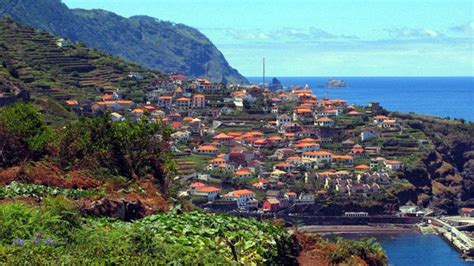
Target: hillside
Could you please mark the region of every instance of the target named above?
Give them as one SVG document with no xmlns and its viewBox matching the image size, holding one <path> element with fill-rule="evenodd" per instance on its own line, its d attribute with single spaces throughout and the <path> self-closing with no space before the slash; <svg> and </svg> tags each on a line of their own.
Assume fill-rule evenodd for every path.
<svg viewBox="0 0 474 266">
<path fill-rule="evenodd" d="M 221 52 L 211 43 L 209 39 L 197 30 L 187 26 L 159 20 L 150 17 L 140 16 L 125 18 L 103 10 L 92 10 L 70 9 L 59 0 L 0 0 L 0 16 L 9 16 L 19 22 L 38 28 L 74 41 L 81 41 L 87 45 L 136 63 L 148 68 L 157 70 L 163 73 L 181 73 L 193 77 L 199 77 L 204 76 L 216 82 L 247 83 L 247 80 L 228 64 Z"/>
<path fill-rule="evenodd" d="M 98 93 L 95 89 L 110 90 L 119 88 L 124 89 L 128 97 L 140 99 L 143 97 L 143 89 L 150 80 L 160 74 L 145 69 L 139 66 L 101 52 L 87 48 L 79 44 L 67 43 L 65 47 L 59 47 L 56 43 L 59 38 L 48 33 L 38 31 L 28 26 L 22 26 L 10 19 L 1 19 L 0 24 L 0 79 L 2 84 L 11 84 L 5 88 L 14 86 L 28 89 L 35 95 L 47 95 L 59 100 L 74 98 L 83 99 L 94 99 Z M 130 72 L 138 72 L 144 74 L 144 79 L 139 81 L 126 78 Z"/>
<path fill-rule="evenodd" d="M 400 118 L 405 119 L 410 127 L 415 129 L 420 130 L 430 138 L 434 145 L 434 149 L 428 152 L 422 156 L 420 161 L 404 171 L 401 176 L 409 181 L 416 186 L 416 192 L 418 204 L 427 206 L 428 205 L 433 208 L 443 210 L 450 214 L 455 214 L 460 207 L 473 206 L 474 188 L 474 124 L 455 121 L 444 120 L 431 117 L 411 114 L 397 114 Z"/>
</svg>

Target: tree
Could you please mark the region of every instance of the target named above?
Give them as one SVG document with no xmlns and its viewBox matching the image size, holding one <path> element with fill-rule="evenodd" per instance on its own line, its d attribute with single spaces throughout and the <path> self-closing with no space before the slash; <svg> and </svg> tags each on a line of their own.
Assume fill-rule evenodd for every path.
<svg viewBox="0 0 474 266">
<path fill-rule="evenodd" d="M 149 123 L 145 120 L 135 121 L 112 122 L 107 114 L 93 119 L 82 118 L 75 122 L 70 123 L 65 129 L 60 132 L 59 151 L 58 158 L 63 168 L 83 164 L 93 167 L 99 167 L 108 169 L 114 174 L 126 177 L 131 180 L 137 180 L 144 177 L 151 176 L 164 194 L 168 193 L 169 184 L 168 177 L 172 175 L 176 167 L 172 162 L 166 140 L 169 138 L 169 128 L 157 123 Z"/>
<path fill-rule="evenodd" d="M 4 125 L 0 123 L 0 168 L 4 168 L 16 165 L 29 156 L 29 150 L 25 142 L 22 141 L 19 137 L 8 132 Z"/>
<path fill-rule="evenodd" d="M 26 143 L 28 148 L 35 159 L 38 159 L 47 154 L 48 145 L 50 146 L 54 137 L 52 129 L 47 126 L 41 114 L 35 105 L 22 103 L 18 103 L 8 107 L 0 111 L 0 125 L 1 123 L 7 132 L 21 139 L 21 141 Z"/>
</svg>

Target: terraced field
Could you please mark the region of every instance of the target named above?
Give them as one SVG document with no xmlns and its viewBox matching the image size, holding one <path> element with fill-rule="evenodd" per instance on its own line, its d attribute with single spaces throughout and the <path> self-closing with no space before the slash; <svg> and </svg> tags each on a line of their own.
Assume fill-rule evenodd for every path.
<svg viewBox="0 0 474 266">
<path fill-rule="evenodd" d="M 61 47 L 57 45 L 59 37 L 43 32 L 39 32 L 30 27 L 20 25 L 10 19 L 1 19 L 0 24 L 0 62 L 2 66 L 0 70 L 0 78 L 12 80 L 23 84 L 34 93 L 51 96 L 58 100 L 73 98 L 92 98 L 97 95 L 97 91 L 121 88 L 126 88 L 128 92 L 137 95 L 137 91 L 143 93 L 143 87 L 159 73 L 146 70 L 137 65 L 127 62 L 115 57 L 87 48 L 81 44 L 66 42 L 65 46 Z M 127 79 L 128 72 L 139 72 L 144 74 L 144 81 L 139 82 Z"/>
</svg>

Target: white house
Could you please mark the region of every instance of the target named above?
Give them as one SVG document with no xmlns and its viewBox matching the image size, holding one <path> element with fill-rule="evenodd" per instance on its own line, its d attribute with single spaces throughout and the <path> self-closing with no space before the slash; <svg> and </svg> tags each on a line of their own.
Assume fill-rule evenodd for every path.
<svg viewBox="0 0 474 266">
<path fill-rule="evenodd" d="M 327 117 L 320 117 L 322 118 L 318 118 L 315 122 L 316 127 L 317 126 L 324 127 L 333 127 L 334 125 L 334 120 L 331 119 Z"/>
<path fill-rule="evenodd" d="M 251 191 L 246 189 L 241 189 L 243 190 L 238 190 L 232 191 L 227 194 L 224 196 L 226 200 L 236 201 L 239 208 L 257 208 L 258 206 L 258 202 L 256 199 L 256 195 L 255 193 Z"/>
<path fill-rule="evenodd" d="M 399 161 L 395 160 L 386 160 L 384 163 L 386 168 L 389 170 L 396 171 L 401 169 L 402 165 L 403 164 Z"/>
<path fill-rule="evenodd" d="M 210 186 L 200 186 L 195 189 L 194 195 L 207 197 L 210 201 L 214 200 L 218 197 L 221 190 L 221 189 L 216 187 Z"/>
<path fill-rule="evenodd" d="M 188 131 L 178 131 L 172 134 L 171 133 L 171 138 L 175 140 L 176 141 L 183 143 L 187 143 L 189 140 L 191 133 Z"/>
<path fill-rule="evenodd" d="M 318 163 L 318 164 L 323 163 L 331 163 L 332 161 L 332 157 L 333 157 L 332 153 L 325 151 L 316 151 L 314 152 L 304 152 L 302 157 L 304 161 L 305 160 L 312 161 Z"/>
<path fill-rule="evenodd" d="M 296 152 L 304 153 L 305 152 L 310 152 L 319 151 L 320 149 L 320 144 L 316 143 L 298 143 L 292 146 L 292 148 L 294 148 Z"/>
<path fill-rule="evenodd" d="M 279 127 L 281 127 L 292 122 L 291 116 L 290 118 L 288 115 L 284 114 L 277 116 L 276 122 L 276 126 Z"/>
</svg>

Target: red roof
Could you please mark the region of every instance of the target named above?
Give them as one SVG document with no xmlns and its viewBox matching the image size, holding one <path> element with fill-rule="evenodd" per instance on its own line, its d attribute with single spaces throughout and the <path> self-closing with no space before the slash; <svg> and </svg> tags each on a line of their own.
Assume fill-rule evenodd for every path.
<svg viewBox="0 0 474 266">
<path fill-rule="evenodd" d="M 171 127 L 175 129 L 181 127 L 181 122 L 174 121 L 175 122 L 172 122 L 171 126 L 173 126 Z"/>
<path fill-rule="evenodd" d="M 171 78 L 172 79 L 185 79 L 188 77 L 182 74 L 174 74 L 176 75 L 172 75 Z"/>
</svg>

